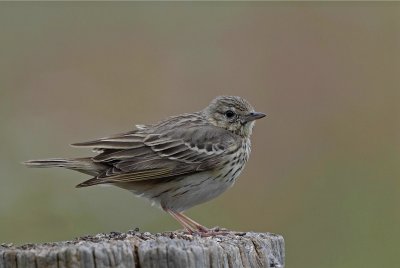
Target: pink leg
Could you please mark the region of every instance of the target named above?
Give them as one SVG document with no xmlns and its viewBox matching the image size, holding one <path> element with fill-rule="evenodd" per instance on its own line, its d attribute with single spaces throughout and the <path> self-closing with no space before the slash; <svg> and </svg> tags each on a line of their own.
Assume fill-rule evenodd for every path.
<svg viewBox="0 0 400 268">
<path fill-rule="evenodd" d="M 168 213 L 176 220 L 187 230 L 189 234 L 199 233 L 202 236 L 227 235 L 230 232 L 222 231 L 211 230 L 198 223 L 182 213 L 173 211 L 169 209 L 165 208 L 162 208 Z"/>
<path fill-rule="evenodd" d="M 176 215 L 189 224 L 197 229 L 198 231 L 206 233 L 210 231 L 208 228 L 198 223 L 182 213 L 180 213 L 176 212 Z"/>
<path fill-rule="evenodd" d="M 168 209 L 166 209 L 164 210 L 168 213 L 176 220 L 191 234 L 195 232 L 195 229 L 189 224 L 179 217 L 176 213 L 177 212 L 174 212 Z"/>
<path fill-rule="evenodd" d="M 188 224 L 196 229 L 198 229 L 197 230 L 201 236 L 205 237 L 217 235 L 226 235 L 230 233 L 229 231 L 213 230 L 203 226 L 182 213 L 175 212 L 177 217 L 179 217 Z"/>
</svg>

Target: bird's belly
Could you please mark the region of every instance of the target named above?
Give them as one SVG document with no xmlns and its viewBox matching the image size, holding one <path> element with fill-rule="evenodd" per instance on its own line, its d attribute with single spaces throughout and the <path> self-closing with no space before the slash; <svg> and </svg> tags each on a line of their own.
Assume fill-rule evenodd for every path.
<svg viewBox="0 0 400 268">
<path fill-rule="evenodd" d="M 233 185 L 233 181 L 224 180 L 215 176 L 212 176 L 211 172 L 206 172 L 189 176 L 183 179 L 178 187 L 172 189 L 175 189 L 168 194 L 161 196 L 160 204 L 172 210 L 179 211 L 184 211 L 194 206 L 208 201 L 218 196 L 228 189 L 229 187 Z"/>
<path fill-rule="evenodd" d="M 239 175 L 243 167 L 244 166 L 234 169 L 226 167 L 217 172 L 213 171 L 202 172 L 188 176 L 175 178 L 167 182 L 155 182 L 151 184 L 132 184 L 131 187 L 121 187 L 127 189 L 137 195 L 148 199 L 157 205 L 165 209 L 169 209 L 174 211 L 181 212 L 199 204 L 206 202 L 220 195 L 221 194 L 234 184 L 235 180 Z"/>
</svg>

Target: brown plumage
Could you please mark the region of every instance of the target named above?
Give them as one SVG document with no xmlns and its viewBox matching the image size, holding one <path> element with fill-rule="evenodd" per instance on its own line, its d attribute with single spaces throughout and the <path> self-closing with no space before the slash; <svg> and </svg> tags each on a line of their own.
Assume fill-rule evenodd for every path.
<svg viewBox="0 0 400 268">
<path fill-rule="evenodd" d="M 193 206 L 207 201 L 219 195 L 232 185 L 248 159 L 250 151 L 250 137 L 255 120 L 266 116 L 261 113 L 256 113 L 250 104 L 242 98 L 233 96 L 222 96 L 215 99 L 202 111 L 170 117 L 158 123 L 150 125 L 138 125 L 136 130 L 92 141 L 72 144 L 73 146 L 91 148 L 99 154 L 93 157 L 70 159 L 31 160 L 24 163 L 31 167 L 62 167 L 78 171 L 94 177 L 76 186 L 83 187 L 101 184 L 111 184 L 131 191 L 135 194 L 149 199 L 161 207 L 176 219 L 191 233 L 197 231 L 209 234 L 209 230 L 180 213 Z"/>
</svg>

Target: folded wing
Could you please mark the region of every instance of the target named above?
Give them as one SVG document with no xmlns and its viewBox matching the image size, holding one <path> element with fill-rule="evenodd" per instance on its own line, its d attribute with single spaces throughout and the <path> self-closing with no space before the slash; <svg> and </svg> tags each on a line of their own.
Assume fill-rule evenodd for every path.
<svg viewBox="0 0 400 268">
<path fill-rule="evenodd" d="M 107 164 L 111 167 L 106 170 L 100 175 L 77 186 L 82 187 L 98 184 L 131 182 L 149 180 L 162 180 L 181 175 L 187 175 L 207 170 L 211 170 L 222 165 L 225 161 L 225 156 L 230 153 L 236 151 L 238 138 L 235 134 L 220 128 L 204 124 L 204 125 L 194 125 L 184 128 L 179 128 L 167 130 L 164 129 L 162 133 L 146 133 L 145 129 L 140 129 L 106 138 L 88 142 L 73 144 L 75 146 L 92 148 L 102 153 L 92 158 L 94 162 Z"/>
</svg>

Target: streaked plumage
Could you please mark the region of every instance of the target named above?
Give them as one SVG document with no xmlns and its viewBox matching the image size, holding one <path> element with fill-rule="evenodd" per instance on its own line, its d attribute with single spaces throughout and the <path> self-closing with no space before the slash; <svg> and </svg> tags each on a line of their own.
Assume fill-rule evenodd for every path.
<svg viewBox="0 0 400 268">
<path fill-rule="evenodd" d="M 31 160 L 24 163 L 32 167 L 63 167 L 94 176 L 76 187 L 83 187 L 100 184 L 111 184 L 129 190 L 135 194 L 147 198 L 161 207 L 175 218 L 190 232 L 198 231 L 207 232 L 206 228 L 180 213 L 196 205 L 205 202 L 219 195 L 233 184 L 247 161 L 250 153 L 250 137 L 255 120 L 264 117 L 264 114 L 254 112 L 253 107 L 245 100 L 239 97 L 231 96 L 222 96 L 215 99 L 202 111 L 170 117 L 158 123 L 150 125 L 138 125 L 136 129 L 129 132 L 92 141 L 72 144 L 73 146 L 90 148 L 99 154 L 93 157 L 70 159 Z"/>
</svg>

